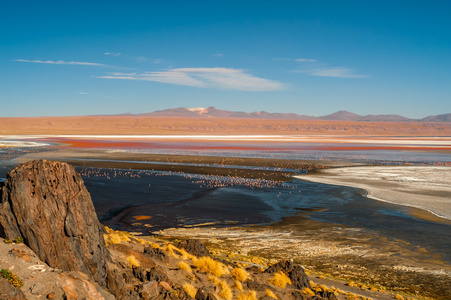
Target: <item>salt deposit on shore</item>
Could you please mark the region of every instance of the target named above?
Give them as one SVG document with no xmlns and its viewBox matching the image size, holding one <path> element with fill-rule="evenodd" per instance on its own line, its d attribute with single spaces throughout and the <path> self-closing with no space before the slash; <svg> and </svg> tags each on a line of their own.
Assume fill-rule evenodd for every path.
<svg viewBox="0 0 451 300">
<path fill-rule="evenodd" d="M 46 146 L 50 145 L 48 143 L 44 143 L 27 141 L 4 141 L 0 140 L 0 147 L 37 147 Z"/>
<path fill-rule="evenodd" d="M 423 166 L 366 166 L 364 167 L 354 167 L 338 168 L 323 170 L 319 173 L 293 176 L 296 178 L 309 181 L 328 184 L 348 186 L 365 189 L 368 193 L 369 198 L 422 209 L 429 211 L 436 215 L 451 220 L 451 167 Z"/>
<path fill-rule="evenodd" d="M 341 135 L 323 135 L 319 136 L 303 135 L 210 135 L 120 135 L 93 135 L 0 135 L 0 143 L 4 139 L 14 140 L 29 139 L 41 139 L 52 138 L 75 139 L 108 140 L 129 140 L 152 141 L 156 140 L 175 141 L 236 141 L 259 142 L 287 142 L 310 143 L 369 144 L 375 144 L 405 146 L 430 146 L 448 148 L 451 141 L 451 137 L 392 137 L 388 136 L 382 137 L 352 137 Z"/>
</svg>

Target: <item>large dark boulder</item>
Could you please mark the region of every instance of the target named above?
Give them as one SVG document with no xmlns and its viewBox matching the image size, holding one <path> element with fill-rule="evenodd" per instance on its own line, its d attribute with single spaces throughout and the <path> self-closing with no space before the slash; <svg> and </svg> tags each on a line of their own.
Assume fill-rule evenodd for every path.
<svg viewBox="0 0 451 300">
<path fill-rule="evenodd" d="M 210 256 L 210 253 L 206 246 L 196 239 L 187 239 L 186 241 L 182 241 L 175 245 L 179 248 L 183 248 L 189 253 L 198 257 L 209 256 Z"/>
<path fill-rule="evenodd" d="M 275 273 L 281 271 L 288 275 L 292 283 L 292 286 L 298 289 L 302 289 L 305 287 L 311 288 L 311 286 L 307 275 L 302 267 L 298 265 L 296 265 L 289 261 L 285 260 L 282 260 L 277 263 L 269 267 L 265 272 L 268 273 Z"/>
<path fill-rule="evenodd" d="M 103 236 L 103 228 L 97 218 L 91 198 L 81 178 L 72 166 L 65 163 L 55 162 L 44 160 L 37 160 L 18 165 L 8 174 L 6 182 L 2 188 L 0 208 L 0 236 L 12 240 L 19 236 L 23 238 L 25 243 L 44 261 L 52 267 L 68 271 L 80 271 L 86 274 L 103 286 L 105 282 L 109 257 L 109 252 L 106 247 Z"/>
</svg>

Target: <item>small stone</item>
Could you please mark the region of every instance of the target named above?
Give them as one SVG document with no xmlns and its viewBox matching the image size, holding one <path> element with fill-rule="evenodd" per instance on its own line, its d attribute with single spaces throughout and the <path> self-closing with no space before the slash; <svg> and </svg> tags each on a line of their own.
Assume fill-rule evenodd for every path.
<svg viewBox="0 0 451 300">
<path fill-rule="evenodd" d="M 50 293 L 45 297 L 48 299 L 55 299 L 56 296 L 55 295 L 52 291 L 51 293 Z"/>
<path fill-rule="evenodd" d="M 30 289 L 31 293 L 34 295 L 42 295 L 44 293 L 45 289 L 45 288 L 42 284 L 38 283 L 34 284 L 33 285 Z"/>
<path fill-rule="evenodd" d="M 151 298 L 157 296 L 159 293 L 159 287 L 157 282 L 156 281 L 153 281 L 143 284 L 142 289 L 140 295 L 143 298 Z"/>
<path fill-rule="evenodd" d="M 172 290 L 172 288 L 170 284 L 164 281 L 163 281 L 159 283 L 159 285 L 167 290 L 170 290 L 168 291 Z"/>
</svg>

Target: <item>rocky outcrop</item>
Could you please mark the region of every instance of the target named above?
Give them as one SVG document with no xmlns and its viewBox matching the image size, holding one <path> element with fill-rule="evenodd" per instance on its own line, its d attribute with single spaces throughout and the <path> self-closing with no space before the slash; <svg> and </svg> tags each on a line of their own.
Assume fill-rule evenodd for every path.
<svg viewBox="0 0 451 300">
<path fill-rule="evenodd" d="M 189 253 L 198 257 L 209 256 L 210 256 L 210 253 L 206 246 L 196 239 L 187 239 L 186 241 L 182 241 L 175 245 L 179 248 L 183 248 Z"/>
<path fill-rule="evenodd" d="M 13 284 L 12 286 L 8 280 L 0 276 L 0 300 L 26 300 L 25 296 L 19 287 L 14 287 Z"/>
<path fill-rule="evenodd" d="M 305 287 L 311 288 L 308 277 L 304 270 L 301 266 L 293 264 L 291 261 L 283 260 L 269 267 L 265 272 L 268 273 L 273 273 L 281 271 L 288 275 L 291 281 L 293 286 L 297 289 L 302 289 Z"/>
<path fill-rule="evenodd" d="M 38 256 L 42 260 L 52 267 L 68 271 L 78 271 L 83 272 L 104 287 L 107 273 L 107 263 L 109 259 L 109 253 L 106 248 L 103 236 L 103 228 L 97 218 L 91 198 L 81 178 L 72 166 L 65 163 L 55 162 L 44 160 L 37 160 L 18 165 L 8 174 L 6 182 L 2 188 L 0 208 L 0 236 L 13 240 L 20 236 L 25 242 Z"/>
</svg>

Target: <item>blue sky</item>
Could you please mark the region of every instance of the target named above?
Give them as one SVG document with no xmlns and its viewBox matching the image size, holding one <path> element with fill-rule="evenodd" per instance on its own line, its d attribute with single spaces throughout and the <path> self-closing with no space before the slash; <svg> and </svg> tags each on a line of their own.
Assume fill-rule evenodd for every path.
<svg viewBox="0 0 451 300">
<path fill-rule="evenodd" d="M 82 1 L 0 1 L 0 116 L 56 116 L 131 113 L 140 113 L 176 107 L 201 107 L 214 106 L 221 109 L 247 111 L 291 112 L 318 116 L 344 109 L 359 114 L 398 114 L 415 118 L 451 112 L 451 1 L 320 1 Z"/>
</svg>

